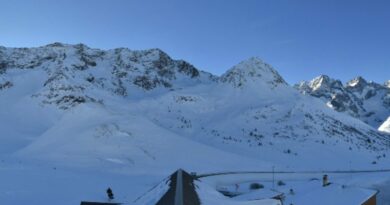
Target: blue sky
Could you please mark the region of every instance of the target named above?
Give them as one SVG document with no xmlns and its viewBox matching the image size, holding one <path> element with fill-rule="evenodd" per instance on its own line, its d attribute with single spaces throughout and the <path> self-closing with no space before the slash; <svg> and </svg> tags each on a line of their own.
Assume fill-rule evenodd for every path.
<svg viewBox="0 0 390 205">
<path fill-rule="evenodd" d="M 274 66 L 285 79 L 291 84 L 323 74 L 346 81 L 360 74 L 367 79 L 382 83 L 386 80 L 390 80 L 390 1 L 368 0 L 364 1 L 356 0 L 266 0 L 117 0 L 0 0 L 0 45 L 11 47 L 22 47 L 39 46 L 54 42 L 77 43 L 81 42 L 93 47 L 105 49 L 119 47 L 126 47 L 133 49 L 161 48 L 174 58 L 187 60 L 198 68 L 216 74 L 220 74 L 239 62 L 252 56 L 257 56 Z"/>
</svg>

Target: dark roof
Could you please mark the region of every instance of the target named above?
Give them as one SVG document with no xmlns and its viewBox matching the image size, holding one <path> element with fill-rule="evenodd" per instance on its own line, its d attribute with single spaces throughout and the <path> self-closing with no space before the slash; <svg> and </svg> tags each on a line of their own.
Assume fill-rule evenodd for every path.
<svg viewBox="0 0 390 205">
<path fill-rule="evenodd" d="M 122 203 L 115 203 L 101 202 L 87 202 L 83 201 L 79 204 L 82 205 L 119 205 Z"/>
<path fill-rule="evenodd" d="M 170 182 L 168 191 L 161 198 L 156 204 L 157 205 L 201 205 L 200 200 L 196 192 L 196 188 L 194 184 L 194 177 L 183 170 L 178 170 L 170 176 Z M 180 194 L 181 196 L 177 196 L 175 195 Z M 179 197 L 180 199 L 181 200 L 176 199 Z"/>
</svg>

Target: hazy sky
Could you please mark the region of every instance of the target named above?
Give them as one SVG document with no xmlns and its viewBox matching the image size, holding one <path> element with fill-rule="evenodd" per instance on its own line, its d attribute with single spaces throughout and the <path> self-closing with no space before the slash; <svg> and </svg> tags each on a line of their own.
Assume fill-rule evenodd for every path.
<svg viewBox="0 0 390 205">
<path fill-rule="evenodd" d="M 310 79 L 320 74 L 326 74 L 345 81 L 359 75 L 381 83 L 390 79 L 390 1 L 328 0 L 283 0 L 125 0 L 24 0 L 0 0 L 0 45 L 11 47 L 20 47 L 41 46 L 52 42 L 85 43 L 91 47 L 104 48 L 127 47 L 131 49 L 144 49 L 157 47 L 167 52 L 173 58 L 187 60 L 198 68 L 216 74 L 220 74 L 239 62 L 252 56 L 257 56 L 274 66 L 290 84 L 305 79 Z"/>
</svg>

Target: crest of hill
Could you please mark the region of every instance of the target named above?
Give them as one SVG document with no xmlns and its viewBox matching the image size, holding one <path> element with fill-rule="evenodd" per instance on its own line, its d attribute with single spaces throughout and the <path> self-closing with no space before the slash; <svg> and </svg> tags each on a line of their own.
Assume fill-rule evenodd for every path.
<svg viewBox="0 0 390 205">
<path fill-rule="evenodd" d="M 286 86 L 287 84 L 286 82 L 272 66 L 266 63 L 257 57 L 253 57 L 248 59 L 241 62 L 235 66 L 230 69 L 220 77 L 220 80 L 225 83 L 229 83 L 235 87 L 244 87 L 255 84 L 256 85 L 262 85 L 267 87 L 274 88 L 281 86 Z"/>
</svg>

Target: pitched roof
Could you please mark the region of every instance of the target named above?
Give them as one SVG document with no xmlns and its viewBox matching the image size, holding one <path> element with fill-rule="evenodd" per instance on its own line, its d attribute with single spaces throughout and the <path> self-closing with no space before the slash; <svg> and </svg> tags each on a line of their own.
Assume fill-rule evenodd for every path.
<svg viewBox="0 0 390 205">
<path fill-rule="evenodd" d="M 224 196 L 208 184 L 205 183 L 199 180 L 194 179 L 194 177 L 182 170 L 178 170 L 170 176 L 154 187 L 145 194 L 137 199 L 134 204 L 141 205 L 210 205 L 220 204 L 229 205 L 279 205 L 281 204 L 279 200 L 270 199 L 249 201 L 235 201 L 230 198 Z"/>
<path fill-rule="evenodd" d="M 156 186 L 147 193 L 136 200 L 136 204 L 174 205 L 201 205 L 200 200 L 198 196 L 194 182 L 195 178 L 183 170 L 179 169 L 158 185 Z"/>
<path fill-rule="evenodd" d="M 192 176 L 183 170 L 179 169 L 179 170 L 172 174 L 170 178 L 169 190 L 167 191 L 165 195 L 163 195 L 156 205 L 200 205 L 200 201 L 195 189 L 194 180 L 193 176 Z"/>
</svg>

